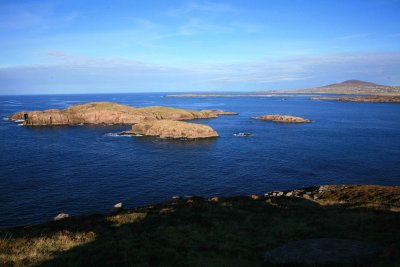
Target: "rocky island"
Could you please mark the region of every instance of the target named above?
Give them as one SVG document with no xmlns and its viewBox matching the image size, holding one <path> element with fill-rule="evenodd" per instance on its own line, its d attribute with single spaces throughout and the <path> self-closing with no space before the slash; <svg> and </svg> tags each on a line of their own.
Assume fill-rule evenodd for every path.
<svg viewBox="0 0 400 267">
<path fill-rule="evenodd" d="M 400 262 L 400 233 L 398 229 L 400 222 L 400 186 L 350 185 L 328 185 L 289 190 L 268 192 L 264 195 L 256 195 L 229 197 L 183 197 L 177 196 L 163 203 L 131 209 L 119 208 L 108 214 L 101 214 L 81 216 L 65 216 L 61 219 L 41 224 L 4 229 L 0 230 L 0 266 L 191 266 L 194 262 L 202 266 L 393 266 L 393 263 Z"/>
<path fill-rule="evenodd" d="M 205 110 L 197 111 L 158 106 L 137 108 L 110 102 L 93 102 L 84 104 L 78 104 L 62 110 L 54 109 L 28 112 L 26 111 L 18 112 L 8 117 L 10 120 L 21 121 L 27 126 L 43 126 L 66 125 L 89 124 L 121 124 L 133 125 L 132 130 L 120 134 L 123 135 L 134 135 L 157 136 L 161 138 L 180 139 L 197 139 L 217 137 L 218 133 L 208 126 L 199 124 L 183 122 L 180 120 L 189 120 L 198 119 L 215 118 L 219 115 L 237 115 L 237 113 L 220 110 Z"/>
<path fill-rule="evenodd" d="M 137 108 L 125 105 L 109 102 L 92 102 L 88 103 L 75 105 L 62 110 L 54 109 L 41 111 L 19 112 L 8 117 L 12 120 L 23 120 L 23 124 L 29 126 L 71 125 L 82 124 L 134 124 L 146 120 L 156 119 L 157 120 L 189 120 L 196 119 L 215 118 L 219 115 L 231 115 L 237 113 L 231 112 L 227 112 L 219 110 L 207 110 L 199 111 L 187 110 L 175 108 L 158 106 Z"/>
<path fill-rule="evenodd" d="M 180 121 L 166 120 L 151 120 L 149 121 L 143 121 L 133 125 L 132 130 L 128 132 L 124 132 L 124 134 L 140 135 L 149 136 L 157 136 L 161 138 L 178 139 L 200 139 L 205 138 L 218 137 L 218 133 L 210 127 L 206 125 L 184 122 Z"/>
<path fill-rule="evenodd" d="M 254 118 L 260 120 L 276 122 L 285 123 L 307 123 L 311 122 L 311 120 L 299 117 L 292 116 L 288 115 L 265 115 L 256 117 Z"/>
</svg>

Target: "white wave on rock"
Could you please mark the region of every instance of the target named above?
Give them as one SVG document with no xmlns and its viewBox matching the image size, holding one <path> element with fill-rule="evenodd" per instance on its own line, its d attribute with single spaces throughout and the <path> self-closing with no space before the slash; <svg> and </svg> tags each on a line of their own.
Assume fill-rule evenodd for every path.
<svg viewBox="0 0 400 267">
<path fill-rule="evenodd" d="M 105 136 L 108 137 L 130 137 L 133 135 L 129 135 L 121 133 L 106 133 Z"/>
</svg>

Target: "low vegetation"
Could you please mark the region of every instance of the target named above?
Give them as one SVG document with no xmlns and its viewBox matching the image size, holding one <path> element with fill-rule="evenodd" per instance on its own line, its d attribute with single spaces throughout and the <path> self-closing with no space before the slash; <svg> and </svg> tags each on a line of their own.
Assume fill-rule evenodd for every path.
<svg viewBox="0 0 400 267">
<path fill-rule="evenodd" d="M 129 210 L 124 210 L 111 214 L 69 218 L 40 225 L 5 229 L 0 232 L 0 266 L 191 266 L 269 266 L 264 263 L 264 252 L 290 241 L 311 238 L 340 238 L 372 242 L 380 245 L 384 248 L 380 254 L 366 262 L 361 261 L 354 266 L 396 266 L 400 261 L 400 218 L 399 207 L 400 187 L 360 186 L 331 186 L 329 187 L 318 187 L 301 190 L 274 193 L 268 196 L 247 196 L 228 198 L 178 198 L 162 204 Z"/>
</svg>

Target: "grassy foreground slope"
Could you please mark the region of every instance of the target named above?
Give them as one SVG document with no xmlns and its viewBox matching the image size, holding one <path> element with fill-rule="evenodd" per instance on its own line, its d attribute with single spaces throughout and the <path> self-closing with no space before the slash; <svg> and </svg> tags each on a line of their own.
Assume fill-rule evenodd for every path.
<svg viewBox="0 0 400 267">
<path fill-rule="evenodd" d="M 372 242 L 380 245 L 384 248 L 378 256 L 356 266 L 399 266 L 400 236 L 400 187 L 366 186 L 356 186 L 346 185 L 317 187 L 287 192 L 278 192 L 265 196 L 246 196 L 227 198 L 186 198 L 174 199 L 167 203 L 124 211 L 112 214 L 74 217 L 39 225 L 6 229 L 0 231 L 0 266 L 242 266 L 271 266 L 264 263 L 263 256 L 266 251 L 291 241 L 309 238 L 340 238 Z"/>
</svg>

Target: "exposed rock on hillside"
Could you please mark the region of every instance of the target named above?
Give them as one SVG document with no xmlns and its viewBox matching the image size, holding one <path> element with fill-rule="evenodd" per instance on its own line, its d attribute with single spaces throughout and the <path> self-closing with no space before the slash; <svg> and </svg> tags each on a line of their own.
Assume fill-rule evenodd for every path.
<svg viewBox="0 0 400 267">
<path fill-rule="evenodd" d="M 399 212 L 400 210 L 400 186 L 394 186 L 364 185 L 324 185 L 288 191 L 277 191 L 269 192 L 264 195 L 267 197 L 274 197 L 281 196 L 305 198 L 305 199 L 314 201 L 321 205 L 330 205 L 345 204 L 354 207 L 365 207 L 389 210 Z"/>
<path fill-rule="evenodd" d="M 130 133 L 135 135 L 158 136 L 161 138 L 184 139 L 197 139 L 204 138 L 217 137 L 219 134 L 210 127 L 205 125 L 185 122 L 169 120 L 152 120 L 138 123 L 132 126 L 132 130 Z"/>
<path fill-rule="evenodd" d="M 299 117 L 292 116 L 288 115 L 262 115 L 264 116 L 255 117 L 255 119 L 263 120 L 268 121 L 276 122 L 289 123 L 307 123 L 311 122 L 311 120 Z"/>
</svg>

